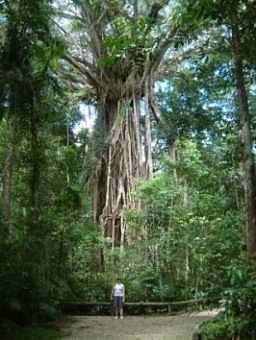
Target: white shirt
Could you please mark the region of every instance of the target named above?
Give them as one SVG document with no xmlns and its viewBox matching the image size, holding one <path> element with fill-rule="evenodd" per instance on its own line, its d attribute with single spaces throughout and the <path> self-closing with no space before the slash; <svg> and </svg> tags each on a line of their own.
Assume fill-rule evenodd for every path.
<svg viewBox="0 0 256 340">
<path fill-rule="evenodd" d="M 123 297 L 124 295 L 124 285 L 121 283 L 116 283 L 113 288 L 113 296 L 118 296 Z"/>
</svg>

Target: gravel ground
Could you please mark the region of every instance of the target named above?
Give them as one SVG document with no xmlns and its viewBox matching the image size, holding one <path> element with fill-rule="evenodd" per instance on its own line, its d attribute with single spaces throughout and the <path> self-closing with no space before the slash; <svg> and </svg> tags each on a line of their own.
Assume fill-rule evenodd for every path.
<svg viewBox="0 0 256 340">
<path fill-rule="evenodd" d="M 203 312 L 182 316 L 159 316 L 155 317 L 149 316 L 125 316 L 123 320 L 117 320 L 109 316 L 79 316 L 75 317 L 76 322 L 65 328 L 66 336 L 62 339 L 69 340 L 120 340 L 118 339 L 127 340 L 191 340 L 192 338 L 193 330 L 196 324 L 213 316 L 215 313 Z"/>
</svg>

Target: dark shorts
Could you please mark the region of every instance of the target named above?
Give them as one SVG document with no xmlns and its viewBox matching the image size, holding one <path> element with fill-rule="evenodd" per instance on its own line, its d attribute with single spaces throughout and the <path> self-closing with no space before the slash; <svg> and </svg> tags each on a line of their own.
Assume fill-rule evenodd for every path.
<svg viewBox="0 0 256 340">
<path fill-rule="evenodd" d="M 113 301 L 113 306 L 116 308 L 122 308 L 123 306 L 123 297 L 118 296 L 114 296 Z"/>
</svg>

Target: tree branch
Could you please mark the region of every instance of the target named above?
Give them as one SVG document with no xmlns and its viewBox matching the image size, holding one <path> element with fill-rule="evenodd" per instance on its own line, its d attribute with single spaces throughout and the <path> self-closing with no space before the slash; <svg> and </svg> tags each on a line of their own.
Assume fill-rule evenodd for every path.
<svg viewBox="0 0 256 340">
<path fill-rule="evenodd" d="M 78 59 L 71 56 L 66 53 L 63 55 L 63 59 L 67 61 L 73 66 L 77 69 L 87 78 L 89 83 L 94 86 L 97 85 L 101 85 L 101 82 L 95 74 L 92 73 L 90 69 L 85 67 L 85 65 L 82 65 L 80 61 L 79 60 L 78 62 L 79 58 Z M 88 64 L 89 66 L 89 63 Z"/>
</svg>

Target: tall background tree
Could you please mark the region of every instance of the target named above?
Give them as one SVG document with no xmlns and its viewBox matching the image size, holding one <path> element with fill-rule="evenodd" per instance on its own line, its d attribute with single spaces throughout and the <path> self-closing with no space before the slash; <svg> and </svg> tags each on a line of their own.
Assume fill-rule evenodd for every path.
<svg viewBox="0 0 256 340">
<path fill-rule="evenodd" d="M 1 187 L 2 191 L 1 220 L 1 318 L 7 316 L 23 323 L 41 320 L 48 315 L 56 315 L 59 301 L 61 284 L 67 259 L 66 243 L 63 238 L 64 230 L 76 222 L 79 226 L 79 221 L 61 207 L 68 202 L 70 211 L 76 211 L 80 208 L 79 201 L 79 193 L 72 183 L 67 183 L 67 177 L 72 172 L 76 173 L 78 169 L 71 168 L 69 158 L 78 156 L 72 153 L 74 140 L 67 151 L 63 146 L 62 137 L 66 148 L 66 126 L 71 124 L 65 121 L 67 111 L 61 99 L 61 84 L 56 77 L 57 60 L 65 45 L 51 32 L 52 9 L 50 1 L 36 1 L 16 0 L 2 3 L 0 65 L 1 111 L 1 162 L 2 166 Z M 61 162 L 64 168 L 58 176 L 54 175 L 57 165 L 61 170 Z M 67 216 L 61 223 L 61 216 L 54 221 L 58 214 Z M 64 180 L 56 180 L 63 173 Z M 77 118 L 74 111 L 72 121 Z M 55 184 L 52 177 L 55 176 Z"/>
<path fill-rule="evenodd" d="M 164 127 L 166 122 L 155 100 L 154 88 L 162 63 L 167 57 L 170 63 L 175 63 L 176 57 L 170 57 L 175 51 L 179 40 L 183 39 L 182 24 L 175 19 L 175 4 L 168 1 L 151 1 L 147 3 L 140 1 L 121 2 L 117 1 L 106 2 L 98 1 L 89 2 L 71 1 L 69 11 L 60 14 L 75 23 L 74 33 L 70 33 L 77 45 L 71 45 L 65 59 L 69 62 L 63 72 L 70 83 L 85 84 L 88 88 L 92 88 L 97 104 L 96 137 L 99 130 L 103 141 L 100 148 L 94 148 L 95 157 L 98 161 L 92 174 L 85 173 L 84 176 L 89 179 L 93 178 L 94 206 L 95 220 L 101 223 L 103 236 L 112 238 L 113 246 L 118 243 L 122 247 L 125 242 L 129 242 L 129 233 L 128 226 L 120 213 L 124 209 L 139 207 L 139 202 L 131 194 L 135 187 L 135 179 L 151 177 L 153 172 L 152 151 L 152 123 L 154 119 Z M 81 97 L 88 104 L 88 95 Z M 170 147 L 173 150 L 173 141 L 169 137 Z M 194 45 L 193 50 L 198 51 L 198 46 Z M 187 51 L 184 56 L 189 55 Z"/>
<path fill-rule="evenodd" d="M 220 1 L 211 1 L 195 2 L 185 1 L 186 6 L 188 3 L 188 10 L 190 18 L 194 17 L 197 20 L 205 20 L 206 23 L 210 19 L 215 27 L 221 27 L 225 29 L 225 40 L 227 43 L 229 56 L 234 68 L 230 72 L 233 77 L 232 81 L 234 82 L 237 90 L 237 98 L 239 105 L 238 111 L 239 121 L 238 129 L 241 137 L 241 148 L 243 161 L 244 175 L 244 191 L 246 206 L 245 214 L 246 218 L 247 250 L 249 257 L 254 257 L 256 249 L 256 203 L 254 157 L 252 149 L 251 122 L 251 116 L 248 91 L 251 89 L 249 85 L 251 69 L 255 66 L 255 61 L 253 56 L 255 51 L 254 44 L 250 44 L 254 39 L 255 5 L 254 1 L 227 1 L 224 6 Z"/>
</svg>

